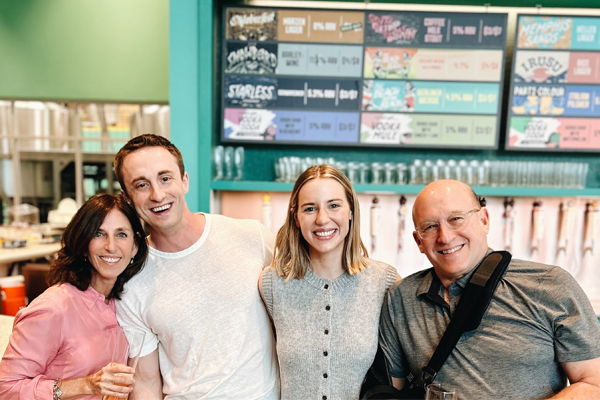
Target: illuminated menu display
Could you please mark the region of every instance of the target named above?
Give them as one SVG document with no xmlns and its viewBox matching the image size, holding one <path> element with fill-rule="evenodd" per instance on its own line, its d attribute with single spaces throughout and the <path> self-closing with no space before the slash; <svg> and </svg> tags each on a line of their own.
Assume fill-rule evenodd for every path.
<svg viewBox="0 0 600 400">
<path fill-rule="evenodd" d="M 570 151 L 577 150 L 600 151 L 600 17 L 590 17 L 519 15 L 516 38 L 514 61 L 509 104 L 509 118 L 507 138 L 507 148 L 518 150 L 561 150 Z"/>
<path fill-rule="evenodd" d="M 223 122 L 222 141 L 227 142 L 246 142 L 267 141 L 274 143 L 400 147 L 497 148 L 506 38 L 506 14 L 435 13 L 428 12 L 338 11 L 253 7 L 224 8 L 223 23 L 221 106 Z"/>
</svg>

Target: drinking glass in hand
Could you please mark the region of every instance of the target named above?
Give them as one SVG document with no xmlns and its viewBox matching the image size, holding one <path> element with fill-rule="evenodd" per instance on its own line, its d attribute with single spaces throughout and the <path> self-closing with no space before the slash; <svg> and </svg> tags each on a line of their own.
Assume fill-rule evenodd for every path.
<svg viewBox="0 0 600 400">
<path fill-rule="evenodd" d="M 443 389 L 439 383 L 428 384 L 426 389 L 425 400 L 456 400 L 458 399 L 456 391 L 452 388 L 446 387 Z"/>
<path fill-rule="evenodd" d="M 145 332 L 139 329 L 131 327 L 124 327 L 123 330 L 127 339 L 129 346 L 129 357 L 128 366 L 132 367 L 135 371 L 142 350 L 145 339 Z"/>
<path fill-rule="evenodd" d="M 111 363 L 124 364 L 127 359 L 129 351 L 129 345 L 124 331 L 122 327 L 118 326 L 115 328 L 123 333 L 123 334 L 116 336 L 114 343 L 112 343 Z M 124 398 L 119 398 L 114 396 L 104 395 L 101 400 L 121 400 Z M 114 383 L 119 386 L 124 386 L 117 383 Z"/>
<path fill-rule="evenodd" d="M 117 343 L 113 352 L 113 358 L 123 359 L 123 348 L 125 348 L 129 355 L 127 365 L 135 370 L 142 350 L 145 338 L 145 332 L 139 329 L 131 327 L 124 327 L 126 328 L 121 328 L 127 341 L 125 344 Z M 123 396 L 125 397 L 105 396 L 104 395 L 103 400 L 119 400 L 126 399 L 128 395 Z M 124 384 L 119 386 L 125 386 Z"/>
</svg>

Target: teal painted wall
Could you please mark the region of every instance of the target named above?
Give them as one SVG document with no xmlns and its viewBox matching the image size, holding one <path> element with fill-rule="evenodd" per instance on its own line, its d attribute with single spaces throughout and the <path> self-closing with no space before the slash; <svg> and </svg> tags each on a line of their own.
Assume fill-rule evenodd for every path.
<svg viewBox="0 0 600 400">
<path fill-rule="evenodd" d="M 211 1 L 195 0 L 171 0 L 170 9 L 170 74 L 171 140 L 180 150 L 183 156 L 186 169 L 190 177 L 190 189 L 186 197 L 187 204 L 193 212 L 201 211 L 208 212 L 210 208 L 211 157 L 214 130 L 213 125 L 215 113 L 213 106 L 213 9 Z"/>
<path fill-rule="evenodd" d="M 169 34 L 169 0 L 0 0 L 0 91 L 0 98 L 19 99 L 98 100 L 120 102 L 168 102 L 169 96 L 168 81 L 169 61 L 168 56 Z"/>
</svg>

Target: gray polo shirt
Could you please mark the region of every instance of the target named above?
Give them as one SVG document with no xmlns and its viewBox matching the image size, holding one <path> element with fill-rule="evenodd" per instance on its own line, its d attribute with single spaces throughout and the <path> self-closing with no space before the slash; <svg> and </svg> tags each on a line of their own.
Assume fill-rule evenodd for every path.
<svg viewBox="0 0 600 400">
<path fill-rule="evenodd" d="M 480 326 L 475 331 L 464 333 L 434 381 L 456 388 L 460 399 L 534 399 L 550 397 L 566 387 L 566 376 L 559 363 L 586 360 L 600 357 L 600 325 L 586 295 L 571 275 L 559 267 L 513 259 L 500 283 Z M 461 292 L 473 274 L 474 270 L 449 287 L 450 305 L 444 300 L 441 282 L 432 268 L 411 275 L 392 287 L 386 297 L 381 315 L 380 342 L 390 366 L 391 376 L 398 378 L 406 377 L 410 371 L 420 379 L 421 368 L 427 364 L 444 332 L 459 301 Z"/>
</svg>

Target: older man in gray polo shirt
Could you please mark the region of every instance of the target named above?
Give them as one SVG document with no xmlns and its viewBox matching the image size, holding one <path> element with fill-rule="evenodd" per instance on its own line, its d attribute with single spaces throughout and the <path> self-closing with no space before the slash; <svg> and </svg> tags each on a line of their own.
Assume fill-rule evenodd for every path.
<svg viewBox="0 0 600 400">
<path fill-rule="evenodd" d="M 586 296 L 571 275 L 559 267 L 513 259 L 499 285 L 479 328 L 463 335 L 434 381 L 455 388 L 460 399 L 600 399 L 600 325 Z M 383 307 L 381 319 L 380 342 L 389 363 L 393 384 L 397 388 L 402 388 L 409 373 L 420 378 L 422 369 L 428 362 L 445 330 L 460 299 L 460 294 L 479 264 L 488 253 L 487 236 L 490 228 L 488 210 L 480 205 L 477 197 L 468 186 L 456 181 L 445 181 L 430 183 L 417 197 L 413 210 L 413 218 L 416 228 L 413 236 L 421 252 L 427 256 L 433 267 L 409 276 L 390 289 Z"/>
</svg>

